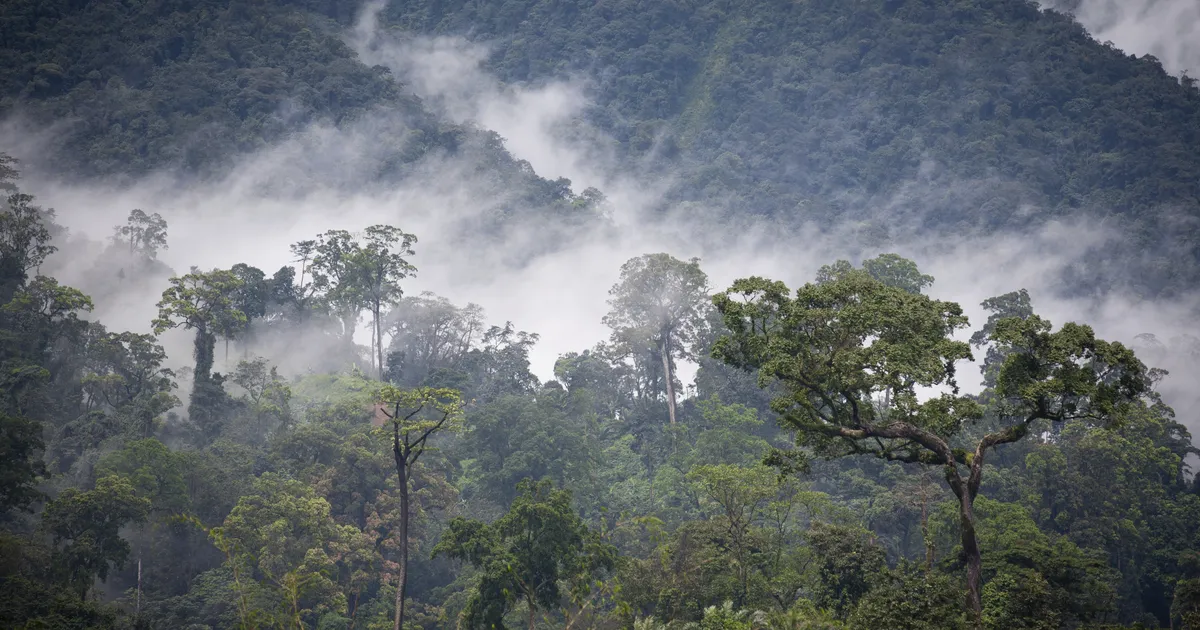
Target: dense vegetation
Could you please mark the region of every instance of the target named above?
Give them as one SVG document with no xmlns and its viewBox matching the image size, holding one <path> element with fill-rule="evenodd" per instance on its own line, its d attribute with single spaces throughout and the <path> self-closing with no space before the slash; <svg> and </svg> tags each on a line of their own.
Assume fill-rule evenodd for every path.
<svg viewBox="0 0 1200 630">
<path fill-rule="evenodd" d="M 107 242 L 60 252 L 70 232 L 21 188 L 17 163 L 0 152 L 0 620 L 2 628 L 632 628 L 640 630 L 1200 628 L 1200 488 L 1184 460 L 1200 453 L 1155 388 L 1162 374 L 1123 344 L 1099 339 L 1085 323 L 1046 322 L 1021 286 L 983 302 L 987 321 L 969 323 L 960 305 L 928 294 L 933 279 L 886 247 L 907 234 L 1029 229 L 1077 211 L 1125 235 L 1073 269 L 1072 288 L 1101 292 L 1122 281 L 1145 294 L 1177 294 L 1200 281 L 1200 97 L 1193 82 L 1094 41 L 1072 21 L 1022 0 L 954 0 L 582 2 L 392 1 L 382 13 L 397 35 L 462 34 L 494 44 L 488 68 L 510 83 L 584 74 L 596 80 L 588 122 L 612 136 L 625 163 L 681 178 L 663 205 L 700 204 L 792 222 L 861 222 L 862 264 L 834 260 L 798 289 L 749 274 L 728 287 L 711 287 L 702 263 L 653 252 L 625 262 L 611 294 L 607 341 L 562 355 L 545 383 L 529 368 L 537 332 L 489 321 L 481 308 L 408 288 L 422 265 L 420 237 L 389 224 L 323 232 L 291 245 L 289 266 L 172 270 L 158 256 L 177 237 L 154 209 L 132 211 Z M 344 0 L 9 1 L 0 17 L 0 115 L 50 128 L 28 166 L 64 177 L 127 182 L 155 171 L 199 181 L 226 176 L 256 152 L 299 142 L 307 157 L 265 193 L 303 194 L 315 184 L 356 190 L 429 175 L 453 159 L 465 185 L 493 198 L 495 212 L 472 232 L 502 239 L 505 225 L 538 220 L 540 247 L 556 247 L 553 230 L 603 226 L 604 195 L 540 177 L 492 132 L 442 122 L 384 68 L 364 66 L 341 38 L 361 4 Z M 133 285 L 162 295 L 153 322 L 97 322 L 89 313 Z M 61 285 L 54 271 L 89 254 L 84 289 Z M 973 356 L 982 364 L 982 391 L 960 391 L 957 374 Z M 163 337 L 183 331 L 188 350 L 168 357 Z M 681 362 L 698 364 L 694 383 L 679 378 Z M 339 132 L 322 146 L 322 125 Z"/>
<path fill-rule="evenodd" d="M 419 267 L 420 241 L 392 225 L 323 233 L 292 246 L 296 263 L 268 273 L 245 264 L 175 275 L 165 282 L 154 331 L 183 328 L 195 341 L 187 369 L 172 370 L 156 335 L 114 331 L 89 318 L 90 297 L 37 272 L 54 266 L 54 216 L 10 182 L 0 218 L 2 374 L 0 626 L 20 628 L 505 628 L 1028 628 L 1200 627 L 1200 497 L 1185 473 L 1192 438 L 1153 391 L 1158 376 L 1122 345 L 1097 339 L 1085 324 L 1054 326 L 1037 316 L 1024 290 L 986 301 L 990 317 L 967 343 L 952 336 L 970 325 L 958 306 L 923 294 L 933 280 L 901 256 L 882 254 L 856 267 L 838 260 L 794 292 L 774 281 L 750 277 L 714 294 L 700 263 L 654 253 L 628 261 L 612 291 L 611 340 L 561 356 L 548 383 L 530 373 L 528 354 L 538 335 L 487 323 L 481 308 L 403 291 Z M 116 229 L 96 272 L 162 278 L 157 252 L 171 240 L 163 217 L 138 210 Z M 286 352 L 274 363 L 258 353 L 280 339 L 322 348 L 323 369 L 289 377 Z M 954 366 L 974 353 L 982 355 L 986 387 L 979 395 L 958 392 Z M 693 389 L 678 380 L 676 365 L 687 358 L 700 362 Z M 362 321 L 370 325 L 370 347 L 354 342 Z M 920 396 L 917 388 L 942 385 L 945 393 Z"/>
<path fill-rule="evenodd" d="M 1168 76 L 1154 58 L 1136 58 L 1093 40 L 1080 25 L 1029 0 L 952 0 L 774 1 L 680 0 L 671 2 L 523 0 L 489 1 L 395 0 L 385 10 L 392 23 L 410 31 L 465 35 L 494 47 L 488 68 L 507 81 L 540 81 L 580 73 L 596 82 L 590 122 L 613 136 L 629 161 L 651 157 L 651 164 L 683 174 L 673 200 L 716 204 L 739 213 L 760 213 L 823 224 L 848 218 L 873 220 L 872 235 L 1025 227 L 1077 211 L 1113 224 L 1128 240 L 1095 259 L 1092 283 L 1114 280 L 1105 258 L 1135 264 L 1133 284 L 1149 294 L 1187 289 L 1198 283 L 1200 197 L 1200 93 L 1192 80 Z"/>
<path fill-rule="evenodd" d="M 498 216 L 543 211 L 572 217 L 596 197 L 574 195 L 567 180 L 548 181 L 537 176 L 525 162 L 512 158 L 494 132 L 446 124 L 426 112 L 418 99 L 394 81 L 385 68 L 363 66 L 345 43 L 337 18 L 346 21 L 359 6 L 349 2 L 91 2 L 21 0 L 6 3 L 0 25 L 0 115 L 9 114 L 33 129 L 49 128 L 54 132 L 38 136 L 45 145 L 27 157 L 30 166 L 59 175 L 125 182 L 152 171 L 177 177 L 183 182 L 226 175 L 239 166 L 238 158 L 272 146 L 313 125 L 329 125 L 344 132 L 332 144 L 319 132 L 282 158 L 291 167 L 264 184 L 272 195 L 301 194 L 311 191 L 313 180 L 357 190 L 384 180 L 389 183 L 430 174 L 421 158 L 453 157 L 464 161 L 481 192 L 496 199 Z"/>
</svg>

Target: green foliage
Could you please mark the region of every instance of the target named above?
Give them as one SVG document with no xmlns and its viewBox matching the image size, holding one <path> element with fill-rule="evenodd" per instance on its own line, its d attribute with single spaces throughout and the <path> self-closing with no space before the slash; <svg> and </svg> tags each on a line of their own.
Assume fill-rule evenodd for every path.
<svg viewBox="0 0 1200 630">
<path fill-rule="evenodd" d="M 946 385 L 957 392 L 953 363 L 971 357 L 968 345 L 951 337 L 968 323 L 959 306 L 884 284 L 863 271 L 849 270 L 832 281 L 802 286 L 791 299 L 784 284 L 757 278 L 741 280 L 713 299 L 731 333 L 717 342 L 714 355 L 732 364 L 758 369 L 763 383 L 779 380 L 789 392 L 773 400 L 772 407 L 787 425 L 798 430 L 797 441 L 825 455 L 868 453 L 887 458 L 920 459 L 918 433 L 947 437 L 956 434 L 966 422 L 982 414 L 978 404 L 969 396 L 946 393 L 921 402 L 915 388 Z M 885 403 L 876 405 L 875 396 L 882 395 Z"/>
<path fill-rule="evenodd" d="M 949 577 L 943 574 L 920 572 L 910 565 L 894 568 L 886 568 L 872 577 L 871 587 L 855 607 L 849 619 L 849 627 L 864 630 L 960 630 L 966 627 L 962 612 L 962 594 Z"/>
<path fill-rule="evenodd" d="M 505 628 L 504 617 L 520 602 L 525 603 L 531 620 L 537 609 L 552 610 L 561 605 L 564 595 L 560 582 L 565 582 L 569 590 L 590 589 L 593 578 L 613 568 L 617 551 L 595 535 L 571 508 L 571 492 L 556 489 L 550 480 L 535 483 L 526 479 L 518 486 L 518 494 L 508 512 L 492 524 L 458 518 L 450 521 L 448 529 L 434 550 L 435 555 L 441 554 L 470 563 L 481 572 L 463 613 L 462 622 L 469 628 Z"/>
<path fill-rule="evenodd" d="M 45 466 L 41 458 L 41 452 L 44 448 L 40 424 L 25 418 L 0 412 L 0 518 L 7 517 L 10 511 L 28 509 L 31 504 L 43 496 L 36 486 L 40 478 L 45 473 Z"/>
<path fill-rule="evenodd" d="M 873 576 L 884 567 L 885 551 L 876 544 L 867 533 L 855 528 L 818 523 L 807 533 L 807 538 L 818 561 L 817 570 L 819 588 L 815 601 L 817 605 L 834 611 L 843 617 L 852 610 L 871 589 Z"/>
<path fill-rule="evenodd" d="M 345 598 L 334 581 L 336 574 L 334 558 L 341 546 L 347 544 L 355 534 L 355 528 L 337 525 L 331 517 L 329 503 L 316 495 L 310 485 L 266 473 L 255 484 L 250 494 L 242 496 L 221 527 L 212 529 L 210 533 L 216 545 L 224 552 L 237 584 L 240 612 L 243 623 L 249 621 L 294 627 L 310 623 L 325 612 L 345 608 Z"/>
<path fill-rule="evenodd" d="M 657 375 L 661 385 L 656 388 L 666 394 L 670 425 L 676 425 L 676 392 L 674 360 L 694 357 L 693 347 L 702 334 L 706 320 L 704 307 L 708 299 L 707 275 L 699 268 L 699 260 L 694 258 L 685 263 L 663 253 L 646 255 L 629 260 L 622 266 L 620 280 L 610 291 L 610 311 L 602 321 L 612 329 L 612 343 L 616 352 L 631 359 L 641 370 L 650 374 L 661 365 L 662 371 Z"/>
<path fill-rule="evenodd" d="M 128 480 L 115 476 L 106 476 L 97 480 L 95 489 L 81 491 L 75 488 L 68 488 L 48 504 L 43 515 L 42 525 L 51 536 L 56 548 L 51 558 L 57 569 L 74 588 L 81 599 L 85 599 L 94 579 L 106 580 L 112 567 L 121 567 L 129 556 L 130 546 L 120 535 L 120 529 L 127 524 L 145 519 L 151 504 L 149 499 L 137 496 L 137 492 Z"/>
<path fill-rule="evenodd" d="M 18 289 L 24 285 L 29 271 L 41 265 L 49 255 L 57 251 L 57 247 L 50 244 L 50 231 L 47 225 L 54 217 L 54 210 L 46 211 L 32 204 L 33 196 L 13 190 L 0 205 L 0 305 L 6 304 Z"/>
<path fill-rule="evenodd" d="M 176 387 L 173 371 L 161 366 L 166 359 L 166 352 L 153 336 L 126 332 L 122 333 L 104 333 L 89 345 L 89 367 L 80 384 L 91 405 L 117 415 L 131 434 L 145 438 L 153 434 L 162 415 L 181 402 L 172 393 Z"/>
<path fill-rule="evenodd" d="M 120 245 L 122 240 L 127 242 L 130 256 L 139 254 L 151 260 L 156 259 L 159 249 L 167 249 L 167 223 L 159 213 L 148 214 L 140 209 L 134 209 L 130 213 L 124 225 L 115 226 L 113 239 L 115 244 Z"/>
<path fill-rule="evenodd" d="M 488 44 L 487 68 L 505 82 L 540 82 L 583 74 L 595 83 L 585 120 L 613 138 L 620 156 L 651 175 L 671 175 L 670 202 L 728 207 L 731 215 L 763 214 L 790 225 L 862 222 L 864 245 L 917 236 L 1034 227 L 1073 211 L 1111 225 L 1128 240 L 1107 244 L 1064 279 L 1102 292 L 1117 276 L 1147 295 L 1190 290 L 1198 278 L 1196 217 L 1200 209 L 1200 156 L 1190 149 L 1200 137 L 1200 93 L 1193 82 L 1168 75 L 1152 56 L 1138 58 L 1093 38 L 1074 19 L 1027 0 L 920 2 L 799 2 L 698 0 L 651 5 L 634 0 L 597 3 L 524 0 L 495 5 L 407 0 L 388 4 L 383 16 L 406 31 L 463 36 Z"/>
</svg>

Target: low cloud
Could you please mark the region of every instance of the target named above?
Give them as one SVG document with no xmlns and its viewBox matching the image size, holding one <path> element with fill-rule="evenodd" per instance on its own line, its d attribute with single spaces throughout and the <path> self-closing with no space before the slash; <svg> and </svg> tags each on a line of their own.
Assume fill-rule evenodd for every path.
<svg viewBox="0 0 1200 630">
<path fill-rule="evenodd" d="M 793 287 L 812 279 L 819 266 L 840 258 L 859 260 L 890 250 L 912 258 L 937 279 L 931 294 L 961 302 L 977 327 L 987 318 L 978 305 L 985 298 L 1023 288 L 1030 290 L 1036 309 L 1057 324 L 1072 320 L 1091 322 L 1103 336 L 1133 343 L 1141 332 L 1165 341 L 1197 334 L 1194 322 L 1200 307 L 1193 296 L 1167 302 L 1138 300 L 1114 291 L 1099 299 L 1066 297 L 1062 279 L 1121 235 L 1087 221 L 1067 219 L 1045 225 L 1033 233 L 1003 233 L 986 236 L 930 234 L 880 246 L 864 246 L 853 225 L 795 227 L 755 218 L 733 224 L 719 209 L 684 204 L 661 212 L 667 182 L 641 182 L 637 165 L 617 162 L 609 140 L 581 119 L 588 104 L 585 78 L 527 86 L 504 86 L 480 67 L 486 47 L 459 39 L 387 39 L 369 13 L 349 37 L 367 62 L 388 65 L 433 108 L 455 121 L 497 130 L 515 156 L 528 161 L 542 177 L 570 177 L 577 191 L 589 185 L 601 188 L 613 203 L 612 229 L 555 230 L 553 224 L 512 221 L 501 234 L 472 235 L 473 226 L 493 225 L 494 213 L 504 200 L 478 180 L 487 173 L 469 156 L 428 155 L 403 180 L 348 187 L 381 151 L 378 129 L 401 129 L 403 121 L 371 116 L 347 128 L 315 125 L 277 145 L 245 157 L 221 180 L 182 185 L 165 173 L 129 185 L 108 186 L 64 180 L 52 173 L 28 173 L 22 186 L 53 208 L 78 239 L 55 256 L 56 276 L 106 296 L 95 313 L 109 328 L 147 331 L 166 279 L 131 287 L 112 277 L 105 286 L 88 274 L 99 251 L 96 246 L 134 207 L 162 214 L 169 224 L 170 248 L 159 257 L 176 272 L 249 263 L 269 273 L 290 262 L 288 245 L 330 229 L 359 230 L 374 223 L 389 223 L 418 235 L 415 276 L 406 292 L 433 291 L 459 304 L 478 302 L 494 324 L 509 320 L 518 328 L 542 335 L 532 357 L 534 370 L 542 379 L 551 378 L 554 361 L 561 353 L 583 350 L 606 338 L 607 291 L 617 280 L 621 264 L 635 255 L 663 251 L 681 258 L 700 257 L 716 291 L 742 276 L 761 275 L 783 280 Z M 1186 424 L 1198 430 L 1200 419 L 1188 416 L 1200 400 L 1191 384 L 1200 373 L 1197 361 L 1169 348 L 1158 359 L 1174 372 L 1161 387 Z M 290 373 L 305 371 L 322 351 L 300 338 L 270 356 Z M 190 364 L 190 337 L 181 332 L 165 338 L 175 363 Z M 10 129 L 4 145 L 33 149 Z M 977 371 L 965 366 L 959 370 L 969 385 Z"/>
<path fill-rule="evenodd" d="M 1177 76 L 1185 73 L 1194 77 L 1200 74 L 1200 4 L 1192 0 L 1042 0 L 1042 6 L 1069 11 L 1098 41 L 1109 41 L 1127 53 L 1139 55 L 1152 55 L 1160 60 L 1167 72 Z"/>
</svg>

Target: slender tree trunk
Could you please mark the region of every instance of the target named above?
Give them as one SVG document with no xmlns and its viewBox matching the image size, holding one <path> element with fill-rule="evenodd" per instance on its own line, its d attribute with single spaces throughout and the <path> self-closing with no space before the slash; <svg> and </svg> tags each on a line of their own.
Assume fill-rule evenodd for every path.
<svg viewBox="0 0 1200 630">
<path fill-rule="evenodd" d="M 140 622 L 140 606 L 142 587 L 142 560 L 140 554 L 137 563 L 137 592 L 135 610 L 135 619 Z"/>
<path fill-rule="evenodd" d="M 535 630 L 536 625 L 535 624 L 536 619 L 535 617 L 536 609 L 532 598 L 529 598 L 528 601 L 529 612 L 528 621 L 528 630 Z"/>
<path fill-rule="evenodd" d="M 935 547 L 929 533 L 927 510 L 928 501 L 927 497 L 923 497 L 921 508 L 921 530 L 926 553 L 926 572 L 932 571 L 935 557 Z"/>
<path fill-rule="evenodd" d="M 665 334 L 660 347 L 663 364 L 668 407 L 669 421 L 672 427 L 676 425 L 676 407 L 675 394 L 673 384 L 673 374 L 671 369 L 669 337 Z"/>
<path fill-rule="evenodd" d="M 381 306 L 377 303 L 374 310 L 374 333 L 376 340 L 376 354 L 378 369 L 377 379 L 383 380 L 383 371 L 384 367 L 382 341 L 382 333 L 380 317 Z"/>
<path fill-rule="evenodd" d="M 408 474 L 406 456 L 402 451 L 397 437 L 394 443 L 394 453 L 397 469 L 400 494 L 400 524 L 399 533 L 400 553 L 394 625 L 394 630 L 401 630 L 403 625 L 405 610 L 405 600 L 407 581 L 407 569 L 409 550 L 408 530 L 409 520 L 409 494 L 407 480 Z"/>
</svg>

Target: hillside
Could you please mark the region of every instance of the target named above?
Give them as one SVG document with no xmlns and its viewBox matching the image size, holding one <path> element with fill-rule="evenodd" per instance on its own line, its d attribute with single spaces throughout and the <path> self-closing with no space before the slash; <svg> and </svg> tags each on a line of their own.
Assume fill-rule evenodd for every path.
<svg viewBox="0 0 1200 630">
<path fill-rule="evenodd" d="M 420 173 L 415 164 L 425 157 L 463 158 L 501 203 L 499 217 L 537 210 L 574 218 L 589 202 L 572 194 L 568 182 L 543 180 L 505 150 L 501 139 L 488 131 L 443 123 L 382 68 L 364 66 L 341 39 L 358 2 L 163 1 L 130 3 L 18 0 L 6 2 L 0 26 L 0 117 L 14 117 L 26 128 L 49 131 L 47 148 L 22 158 L 28 167 L 66 177 L 129 181 L 150 172 L 169 173 L 187 182 L 227 174 L 242 157 L 273 145 L 313 125 L 332 125 L 345 131 L 361 125 L 374 143 L 368 155 L 354 155 L 357 171 L 341 182 L 323 181 L 352 189 L 380 181 L 395 182 Z M 337 165 L 308 164 L 312 177 Z"/>
<path fill-rule="evenodd" d="M 1170 77 L 1153 58 L 1135 58 L 1093 40 L 1076 22 L 1026 0 L 935 0 L 779 1 L 678 0 L 673 2 L 516 0 L 506 2 L 394 0 L 384 14 L 400 31 L 463 35 L 494 47 L 487 67 L 508 82 L 537 82 L 579 74 L 596 81 L 590 120 L 617 140 L 628 158 L 654 154 L 660 168 L 684 173 L 673 198 L 729 206 L 733 212 L 782 216 L 825 223 L 841 218 L 873 218 L 894 234 L 1026 227 L 1079 211 L 1127 233 L 1122 254 L 1133 266 L 1139 291 L 1150 294 L 1188 289 L 1200 280 L 1200 150 L 1200 94 L 1193 81 Z M 1102 274 L 1090 280 L 1098 284 L 1123 280 Z"/>
</svg>

